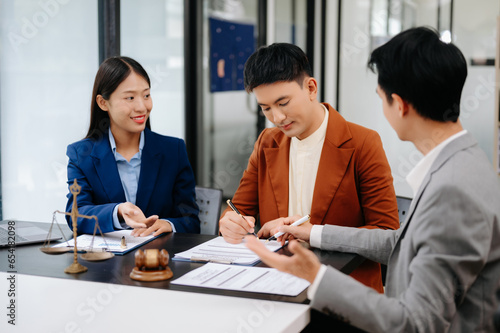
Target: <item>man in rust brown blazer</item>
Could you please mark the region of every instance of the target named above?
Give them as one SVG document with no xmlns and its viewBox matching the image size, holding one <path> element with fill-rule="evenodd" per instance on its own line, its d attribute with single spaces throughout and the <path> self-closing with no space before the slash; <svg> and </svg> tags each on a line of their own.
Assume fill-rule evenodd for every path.
<svg viewBox="0 0 500 333">
<path fill-rule="evenodd" d="M 317 82 L 313 77 L 307 57 L 299 47 L 291 44 L 280 43 L 260 48 L 248 60 L 245 66 L 245 87 L 248 92 L 253 92 L 264 114 L 276 127 L 266 129 L 260 134 L 232 202 L 246 219 L 244 219 L 229 209 L 224 211 L 219 222 L 221 235 L 230 243 L 239 243 L 248 232 L 254 232 L 255 218 L 260 219 L 259 237 L 269 237 L 282 225 L 310 213 L 312 224 L 330 224 L 371 229 L 397 229 L 399 225 L 396 200 L 391 172 L 379 135 L 374 131 L 346 121 L 331 105 L 319 103 L 317 99 Z M 367 260 L 350 275 L 381 293 L 383 290 L 379 263 Z"/>
</svg>

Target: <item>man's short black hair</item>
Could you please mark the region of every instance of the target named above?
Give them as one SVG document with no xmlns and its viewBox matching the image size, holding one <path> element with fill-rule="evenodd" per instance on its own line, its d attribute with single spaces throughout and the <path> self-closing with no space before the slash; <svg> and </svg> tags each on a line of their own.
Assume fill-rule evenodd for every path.
<svg viewBox="0 0 500 333">
<path fill-rule="evenodd" d="M 437 121 L 444 122 L 450 121 L 456 122 L 460 113 L 460 100 L 463 87 L 467 74 L 467 66 L 465 58 L 461 52 L 455 45 L 446 43 L 440 40 L 438 32 L 427 27 L 419 27 L 407 30 L 398 34 L 388 42 L 373 51 L 369 60 L 368 65 L 373 72 L 378 74 L 378 84 L 387 97 L 389 102 L 392 103 L 392 93 L 397 94 L 405 101 L 411 104 L 421 116 Z"/>
<path fill-rule="evenodd" d="M 261 47 L 249 57 L 245 65 L 244 72 L 244 84 L 247 92 L 251 92 L 255 88 L 263 84 L 269 84 L 281 81 L 291 82 L 296 81 L 301 87 L 304 77 L 308 76 L 312 78 L 312 71 L 307 57 L 303 51 L 297 46 L 289 43 L 275 43 L 268 46 Z"/>
</svg>

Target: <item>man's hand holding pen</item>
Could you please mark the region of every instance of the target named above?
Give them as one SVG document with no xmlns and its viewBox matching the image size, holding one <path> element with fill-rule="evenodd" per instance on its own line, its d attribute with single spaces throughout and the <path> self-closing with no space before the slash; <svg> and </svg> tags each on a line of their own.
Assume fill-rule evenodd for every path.
<svg viewBox="0 0 500 333">
<path fill-rule="evenodd" d="M 220 232 L 226 241 L 233 244 L 242 243 L 243 237 L 249 233 L 254 233 L 255 222 L 255 218 L 251 216 L 245 216 L 244 218 L 240 215 L 233 211 L 229 211 L 220 219 L 219 224 L 219 228 Z"/>
<path fill-rule="evenodd" d="M 279 231 L 278 229 L 282 226 L 293 223 L 295 220 L 301 218 L 299 217 L 301 216 L 298 215 L 290 217 L 285 217 L 277 218 L 277 219 L 266 222 L 261 228 L 258 233 L 259 238 L 268 238 L 275 234 L 275 233 Z M 291 220 L 291 222 L 289 223 L 285 223 L 289 220 Z"/>
<path fill-rule="evenodd" d="M 295 222 L 301 218 L 300 214 L 284 218 L 279 218 L 269 222 L 265 223 L 263 227 L 259 231 L 258 236 L 261 237 L 267 238 L 279 232 L 285 232 L 285 234 L 281 236 L 277 239 L 283 246 L 287 240 L 288 241 L 295 239 L 303 240 L 309 242 L 310 238 L 310 234 L 312 227 L 310 220 L 304 223 L 299 226 L 290 226 Z"/>
</svg>

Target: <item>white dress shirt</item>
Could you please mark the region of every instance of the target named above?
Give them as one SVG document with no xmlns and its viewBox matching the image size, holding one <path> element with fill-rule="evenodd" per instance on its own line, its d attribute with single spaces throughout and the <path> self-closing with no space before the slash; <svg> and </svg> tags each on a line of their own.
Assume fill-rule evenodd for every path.
<svg viewBox="0 0 500 333">
<path fill-rule="evenodd" d="M 289 199 L 288 216 L 298 215 L 302 216 L 310 214 L 311 210 L 314 188 L 320 159 L 327 128 L 329 112 L 323 104 L 324 114 L 324 119 L 320 126 L 313 134 L 302 140 L 292 136 L 290 147 L 289 164 Z"/>
<path fill-rule="evenodd" d="M 467 133 L 466 129 L 459 132 L 451 136 L 432 149 L 428 154 L 424 156 L 410 172 L 406 178 L 407 183 L 409 184 L 413 191 L 413 195 L 416 195 L 426 175 L 439 154 L 447 144 L 459 137 Z"/>
</svg>

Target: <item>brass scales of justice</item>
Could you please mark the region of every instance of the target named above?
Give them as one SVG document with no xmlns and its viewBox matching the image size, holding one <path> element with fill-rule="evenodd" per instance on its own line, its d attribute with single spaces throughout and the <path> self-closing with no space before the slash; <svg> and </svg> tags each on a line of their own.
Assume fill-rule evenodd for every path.
<svg viewBox="0 0 500 333">
<path fill-rule="evenodd" d="M 70 187 L 70 191 L 73 196 L 73 204 L 71 212 L 72 213 L 62 212 L 58 210 L 54 211 L 52 221 L 47 238 L 44 244 L 40 249 L 43 252 L 47 254 L 58 254 L 65 253 L 71 250 L 69 243 L 56 220 L 56 213 L 58 213 L 70 216 L 72 221 L 74 246 L 73 245 L 74 258 L 73 263 L 64 270 L 65 273 L 75 274 L 84 272 L 88 270 L 88 268 L 78 263 L 77 234 L 77 218 L 94 219 L 95 221 L 95 226 L 90 246 L 86 253 L 81 254 L 81 258 L 88 261 L 97 261 L 106 260 L 115 257 L 113 253 L 105 250 L 109 247 L 99 226 L 97 217 L 95 215 L 89 216 L 79 214 L 77 204 L 77 196 L 81 191 L 81 187 L 77 182 L 76 177 L 73 184 Z M 66 247 L 50 247 L 50 237 L 54 223 L 56 223 L 68 246 Z M 106 248 L 99 252 L 93 251 L 93 245 L 97 229 L 104 240 Z"/>
</svg>

